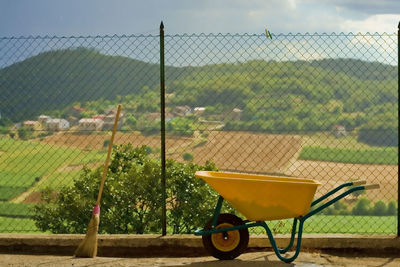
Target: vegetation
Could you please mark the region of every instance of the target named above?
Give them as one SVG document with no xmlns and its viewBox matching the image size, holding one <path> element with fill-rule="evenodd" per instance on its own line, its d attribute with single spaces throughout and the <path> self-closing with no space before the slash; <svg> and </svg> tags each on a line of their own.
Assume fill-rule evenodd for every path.
<svg viewBox="0 0 400 267">
<path fill-rule="evenodd" d="M 316 215 L 309 218 L 304 224 L 303 233 L 310 233 L 321 234 L 332 233 L 357 234 L 396 234 L 397 230 L 396 216 L 366 216 L 330 215 Z M 287 234 L 291 233 L 291 229 L 293 222 L 291 218 L 287 220 L 280 220 L 268 222 L 268 226 L 277 234 Z M 260 228 L 255 228 L 250 231 L 257 234 L 263 234 L 266 232 Z"/>
<path fill-rule="evenodd" d="M 134 148 L 130 145 L 122 145 L 115 148 L 108 172 L 102 202 L 102 220 L 100 232 L 105 233 L 137 233 L 158 232 L 161 227 L 161 198 L 162 194 L 160 184 L 160 162 L 149 155 L 147 147 Z M 55 199 L 51 189 L 42 190 L 42 198 L 44 202 L 36 205 L 34 217 L 37 227 L 43 231 L 49 230 L 54 233 L 85 233 L 91 211 L 95 201 L 101 174 L 102 166 L 92 171 L 85 168 L 79 178 L 74 180 L 73 185 L 61 187 Z M 173 229 L 173 233 L 188 233 L 208 220 L 213 208 L 216 196 L 203 181 L 194 177 L 195 171 L 204 169 L 211 170 L 215 169 L 214 164 L 208 163 L 204 166 L 200 166 L 193 163 L 185 164 L 179 163 L 172 160 L 167 160 L 167 181 L 169 216 L 170 227 Z"/>
<path fill-rule="evenodd" d="M 329 161 L 334 162 L 354 163 L 367 164 L 389 164 L 393 165 L 397 164 L 398 160 L 398 149 L 394 147 L 388 148 L 373 148 L 365 149 L 341 148 L 327 147 L 307 146 L 303 148 L 299 157 L 300 159 L 309 160 Z"/>
<path fill-rule="evenodd" d="M 187 152 L 183 154 L 183 159 L 186 161 L 193 161 L 194 157 L 192 153 L 189 153 Z"/>
<path fill-rule="evenodd" d="M 335 125 L 345 126 L 346 131 L 357 134 L 360 142 L 377 146 L 398 146 L 398 97 L 396 83 L 396 67 L 375 62 L 367 62 L 351 59 L 324 59 L 309 62 L 301 61 L 288 61 L 284 62 L 253 60 L 241 63 L 212 64 L 199 67 L 187 67 L 177 68 L 167 65 L 167 110 L 172 111 L 177 105 L 187 105 L 191 107 L 206 107 L 206 112 L 202 115 L 203 119 L 225 121 L 225 130 L 251 131 L 273 133 L 291 133 L 330 132 Z M 34 118 L 42 113 L 54 114 L 55 116 L 68 117 L 71 107 L 77 105 L 84 108 L 81 117 L 89 117 L 103 112 L 111 105 L 122 102 L 126 111 L 126 129 L 139 130 L 146 134 L 152 134 L 159 131 L 159 123 L 145 116 L 150 113 L 159 112 L 158 75 L 158 65 L 119 56 L 108 56 L 91 49 L 78 48 L 45 52 L 0 70 L 0 89 L 3 93 L 0 97 L 1 112 L 8 120 L 17 121 Z M 195 124 L 199 118 L 195 116 L 190 118 L 175 118 L 167 124 L 168 131 L 175 134 L 186 136 L 193 134 L 193 130 L 200 128 Z M 235 108 L 242 110 L 241 120 L 231 120 L 229 113 Z M 26 95 L 30 96 L 29 105 L 26 105 Z"/>
<path fill-rule="evenodd" d="M 6 217 L 0 216 L 0 233 L 38 233 L 39 229 L 35 226 L 35 223 L 33 219 L 27 218 L 18 218 Z"/>
<path fill-rule="evenodd" d="M 396 202 L 392 200 L 387 204 L 383 200 L 378 200 L 373 203 L 367 198 L 363 197 L 363 198 L 358 199 L 356 203 L 354 204 L 352 208 L 343 201 L 339 201 L 330 206 L 322 211 L 322 214 L 327 215 L 345 215 L 366 216 L 393 216 L 397 215 L 397 207 Z"/>
<path fill-rule="evenodd" d="M 58 181 L 50 180 L 47 184 L 51 181 L 56 183 L 60 183 L 60 176 L 66 178 L 66 175 L 54 173 L 60 167 L 66 165 L 70 162 L 77 162 L 80 164 L 89 163 L 90 160 L 98 161 L 99 158 L 104 159 L 104 152 L 99 152 L 95 151 L 87 152 L 77 149 L 55 146 L 44 144 L 34 141 L 27 141 L 15 140 L 8 138 L 0 138 L 0 145 L 2 152 L 1 156 L 5 159 L 0 162 L 0 200 L 5 201 L 12 199 L 25 191 L 41 179 L 41 177 L 51 175 Z M 72 179 L 67 179 L 62 183 L 68 183 Z"/>
<path fill-rule="evenodd" d="M 19 204 L 14 203 L 4 202 L 0 202 L 0 216 L 14 218 L 28 218 L 32 217 L 33 213 L 32 209 L 33 205 L 31 204 L 17 203 Z"/>
</svg>

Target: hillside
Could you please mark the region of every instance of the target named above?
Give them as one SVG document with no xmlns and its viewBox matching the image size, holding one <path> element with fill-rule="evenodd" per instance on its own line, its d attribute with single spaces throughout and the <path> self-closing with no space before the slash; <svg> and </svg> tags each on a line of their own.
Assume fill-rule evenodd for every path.
<svg viewBox="0 0 400 267">
<path fill-rule="evenodd" d="M 46 52 L 7 67 L 0 70 L 0 99 L 1 115 L 15 121 L 31 119 L 44 112 L 56 109 L 61 109 L 76 101 L 87 101 L 101 99 L 113 99 L 117 95 L 135 94 L 145 85 L 152 87 L 159 83 L 159 66 L 124 57 L 103 55 L 96 51 L 82 48 L 72 50 L 62 50 Z"/>
<path fill-rule="evenodd" d="M 319 131 L 331 130 L 333 124 L 340 123 L 349 130 L 384 120 L 396 129 L 398 104 L 397 81 L 396 67 L 375 62 L 368 62 L 352 59 L 324 59 L 309 62 L 303 61 L 287 61 L 283 62 L 256 60 L 239 63 L 225 63 L 208 65 L 197 67 L 166 67 L 167 103 L 167 108 L 170 112 L 175 106 L 183 105 L 208 107 L 204 116 L 211 120 L 219 120 L 234 107 L 243 110 L 241 121 L 228 121 L 225 130 L 245 130 L 276 133 Z M 0 99 L 1 115 L 14 121 L 18 121 L 36 118 L 40 114 L 56 110 L 61 117 L 63 113 L 63 109 L 77 103 L 97 114 L 112 103 L 123 102 L 137 118 L 144 114 L 159 111 L 159 65 L 148 63 L 125 57 L 104 55 L 94 50 L 79 48 L 46 52 L 0 70 Z"/>
</svg>

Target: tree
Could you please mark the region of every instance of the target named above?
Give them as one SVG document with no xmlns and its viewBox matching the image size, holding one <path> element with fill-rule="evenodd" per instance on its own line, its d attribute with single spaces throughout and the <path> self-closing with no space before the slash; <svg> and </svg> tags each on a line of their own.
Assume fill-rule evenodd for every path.
<svg viewBox="0 0 400 267">
<path fill-rule="evenodd" d="M 381 200 L 380 200 L 375 203 L 373 208 L 372 210 L 372 214 L 376 216 L 382 216 L 387 215 L 387 207 L 385 203 Z"/>
<path fill-rule="evenodd" d="M 353 206 L 352 213 L 354 215 L 368 215 L 370 214 L 371 206 L 371 202 L 369 199 L 365 198 L 360 198 L 362 199 L 359 199 L 354 207 Z"/>
<path fill-rule="evenodd" d="M 125 119 L 125 123 L 132 129 L 135 129 L 137 121 L 137 120 L 132 114 L 128 114 Z"/>
<path fill-rule="evenodd" d="M 388 203 L 387 211 L 387 215 L 392 216 L 397 214 L 397 208 L 396 201 L 393 200 Z"/>
<path fill-rule="evenodd" d="M 18 136 L 20 139 L 25 140 L 29 139 L 33 134 L 33 130 L 30 129 L 25 127 L 22 127 L 17 130 Z"/>
<path fill-rule="evenodd" d="M 368 144 L 378 146 L 398 146 L 398 125 L 397 120 L 387 120 L 393 117 L 388 114 L 383 114 L 378 116 L 373 120 L 361 127 L 359 132 L 358 141 Z"/>
<path fill-rule="evenodd" d="M 134 148 L 130 144 L 118 146 L 114 149 L 108 170 L 101 205 L 101 221 L 99 233 L 108 233 L 112 234 L 122 233 L 127 234 L 134 233 L 138 234 L 160 232 L 161 226 L 161 208 L 162 198 L 160 161 L 152 157 L 148 152 L 152 151 L 145 146 Z M 48 188 L 42 191 L 42 203 L 37 204 L 34 208 L 35 213 L 34 218 L 37 227 L 43 231 L 50 231 L 54 233 L 85 233 L 91 211 L 96 199 L 102 171 L 102 166 L 94 170 L 84 168 L 79 178 L 75 179 L 72 186 L 63 186 L 58 193 Z M 213 205 L 216 201 L 214 192 L 201 180 L 194 177 L 195 170 L 212 170 L 216 167 L 211 163 L 202 166 L 191 163 L 187 164 L 179 163 L 173 160 L 167 160 L 167 179 L 168 213 L 170 225 L 174 233 L 191 232 L 194 228 L 201 227 L 209 218 L 212 214 Z"/>
</svg>

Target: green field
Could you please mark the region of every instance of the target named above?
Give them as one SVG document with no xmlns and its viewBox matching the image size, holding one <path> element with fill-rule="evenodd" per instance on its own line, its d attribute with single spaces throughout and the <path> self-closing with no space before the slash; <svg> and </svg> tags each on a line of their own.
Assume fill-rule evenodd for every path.
<svg viewBox="0 0 400 267">
<path fill-rule="evenodd" d="M 317 215 L 307 220 L 304 225 L 304 233 L 327 234 L 337 234 L 341 233 L 346 234 L 375 234 L 392 235 L 396 234 L 397 218 L 394 216 L 337 216 Z M 18 232 L 23 233 L 40 232 L 36 227 L 33 220 L 26 218 L 13 218 L 0 216 L 0 233 L 5 233 Z M 292 220 L 286 220 L 284 221 L 276 221 L 268 222 L 269 227 L 277 234 L 287 234 L 291 232 Z M 250 232 L 256 234 L 265 234 L 265 231 L 259 227 L 257 228 L 252 228 Z"/>
<path fill-rule="evenodd" d="M 33 204 L 29 204 L 19 203 L 20 204 L 5 202 L 0 202 L 0 216 L 10 217 L 17 218 L 30 218 L 34 214 L 32 208 L 33 208 Z"/>
<path fill-rule="evenodd" d="M 398 147 L 376 147 L 358 142 L 356 137 L 350 136 L 338 138 L 326 133 L 318 133 L 313 135 L 308 135 L 302 136 L 303 140 L 303 147 L 298 159 L 307 160 L 336 162 L 360 164 L 378 164 L 397 165 L 398 161 Z"/>
<path fill-rule="evenodd" d="M 15 140 L 8 138 L 0 138 L 0 148 L 2 161 L 0 163 L 0 200 L 5 201 L 12 199 L 27 190 L 36 183 L 43 179 L 43 184 L 57 187 L 61 185 L 70 183 L 78 173 L 77 169 L 81 169 L 81 165 L 71 169 L 61 170 L 57 170 L 64 166 L 93 163 L 100 160 L 104 154 L 104 151 L 85 151 L 78 149 L 45 144 L 34 141 L 27 141 Z"/>
<path fill-rule="evenodd" d="M 36 227 L 34 222 L 32 219 L 26 218 L 25 219 L 19 218 L 6 217 L 0 216 L 0 233 L 40 233 L 39 229 Z"/>
<path fill-rule="evenodd" d="M 30 216 L 32 216 L 31 204 L 15 204 L 6 202 L 34 186 L 36 190 L 49 186 L 56 189 L 66 185 L 70 185 L 74 178 L 79 176 L 82 166 L 88 164 L 92 168 L 104 161 L 106 150 L 87 151 L 59 146 L 42 144 L 36 141 L 24 141 L 7 138 L 0 138 L 0 154 L 1 158 L 0 165 L 0 232 L 39 232 Z M 353 163 L 376 164 L 397 164 L 398 148 L 386 148 L 372 147 L 364 144 L 358 143 L 354 137 L 347 137 L 338 139 L 327 135 L 304 136 L 304 145 L 299 159 Z M 304 232 L 317 234 L 333 233 L 366 234 L 396 234 L 397 217 L 391 216 L 382 217 L 374 216 L 335 216 L 319 215 L 310 218 L 305 224 Z M 291 221 L 275 221 L 268 224 L 278 233 L 290 233 Z M 263 229 L 254 229 L 255 233 L 264 233 Z"/>
<path fill-rule="evenodd" d="M 304 232 L 307 233 L 326 234 L 330 233 L 334 234 L 338 233 L 349 234 L 396 234 L 397 228 L 397 216 L 338 216 L 316 215 L 309 218 L 304 224 Z M 281 221 L 276 221 L 268 222 L 268 225 L 275 233 L 290 234 L 293 220 L 283 220 Z M 261 228 L 258 228 L 251 231 L 260 234 L 264 234 L 265 231 Z"/>
<path fill-rule="evenodd" d="M 316 147 L 308 146 L 303 148 L 300 154 L 299 159 L 308 160 L 325 161 L 336 162 L 348 163 L 365 164 L 379 164 L 396 165 L 398 162 L 398 149 L 393 147 L 387 148 L 363 149 L 348 149 L 342 148 L 320 147 Z"/>
</svg>

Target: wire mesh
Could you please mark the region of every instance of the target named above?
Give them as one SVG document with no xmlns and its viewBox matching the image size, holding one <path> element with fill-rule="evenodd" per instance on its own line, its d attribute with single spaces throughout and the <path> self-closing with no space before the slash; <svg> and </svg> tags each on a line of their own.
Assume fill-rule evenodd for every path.
<svg viewBox="0 0 400 267">
<path fill-rule="evenodd" d="M 396 53 L 397 49 L 396 35 L 392 34 L 285 34 L 273 35 L 272 41 L 264 35 L 183 35 L 166 37 L 166 57 L 169 64 L 181 68 L 170 73 L 179 73 L 178 78 L 167 83 L 167 93 L 170 97 L 168 110 L 173 118 L 167 125 L 170 136 L 190 137 L 191 143 L 168 150 L 170 157 L 180 160 L 187 158 L 201 164 L 211 159 L 220 170 L 312 178 L 322 183 L 315 196 L 319 196 L 347 181 L 362 180 L 382 185 L 380 190 L 351 195 L 310 220 L 304 231 L 311 233 L 369 233 L 394 234 L 396 230 L 396 213 L 398 165 L 398 105 Z M 270 222 L 276 233 L 290 233 L 291 220 Z M 262 233 L 262 229 L 254 229 L 252 233 Z"/>
<path fill-rule="evenodd" d="M 305 225 L 305 233 L 336 233 L 395 234 L 397 221 L 398 149 L 397 35 L 391 34 L 273 34 L 270 40 L 264 35 L 212 34 L 165 35 L 166 89 L 166 139 L 167 159 L 187 164 L 204 165 L 211 160 L 219 170 L 312 178 L 322 183 L 315 196 L 321 195 L 348 180 L 364 180 L 381 185 L 381 189 L 354 194 L 310 219 Z M 96 174 L 84 170 L 102 168 L 117 103 L 123 105 L 123 114 L 115 140 L 116 144 L 148 145 L 146 153 L 158 160 L 160 150 L 159 35 L 136 35 L 131 36 L 57 37 L 34 37 L 0 38 L 0 232 L 21 232 L 54 231 L 51 225 L 58 225 L 60 232 L 84 232 L 85 220 L 65 228 L 62 222 L 43 222 L 39 227 L 33 206 L 43 203 L 56 209 L 78 200 L 68 193 L 83 175 L 95 180 Z M 131 165 L 128 174 L 118 170 L 110 171 L 110 181 L 104 195 L 103 232 L 125 233 L 161 232 L 159 202 L 159 194 L 156 175 L 148 181 L 150 188 L 133 179 L 145 173 Z M 167 181 L 167 190 L 184 193 L 184 201 L 170 193 L 168 203 L 168 233 L 190 232 L 201 225 L 196 221 L 174 223 L 173 219 L 188 213 L 197 216 L 196 205 L 203 212 L 216 198 L 216 192 L 194 181 L 175 185 Z M 89 217 L 91 202 L 83 202 L 62 215 L 81 218 Z M 168 165 L 167 177 L 177 183 L 189 169 Z M 291 222 L 287 220 L 269 222 L 275 233 L 290 233 Z M 138 197 L 130 191 L 135 186 L 150 194 L 149 201 L 136 202 Z M 118 150 L 120 157 L 134 161 L 138 152 Z M 87 189 L 87 198 L 95 199 L 95 185 L 79 184 Z M 158 173 L 158 167 L 149 163 L 154 172 Z M 145 227 L 137 227 L 145 221 L 150 223 Z M 56 203 L 57 196 L 66 197 Z M 190 197 L 198 199 L 190 205 Z M 255 229 L 253 233 L 260 234 L 262 230 Z"/>
</svg>

